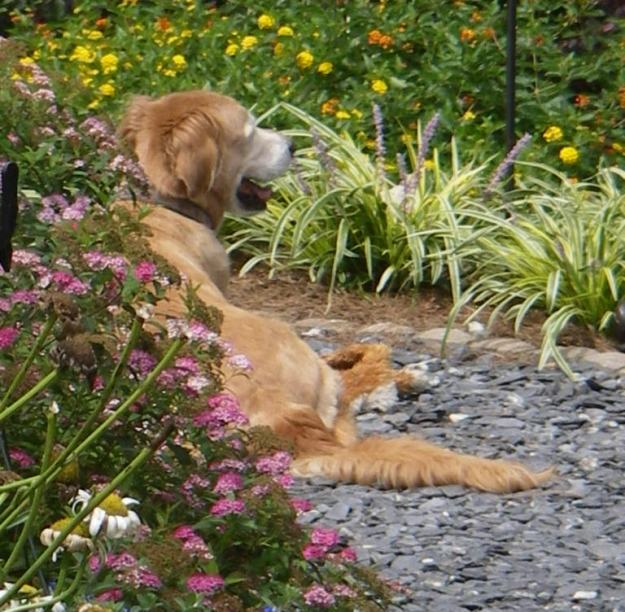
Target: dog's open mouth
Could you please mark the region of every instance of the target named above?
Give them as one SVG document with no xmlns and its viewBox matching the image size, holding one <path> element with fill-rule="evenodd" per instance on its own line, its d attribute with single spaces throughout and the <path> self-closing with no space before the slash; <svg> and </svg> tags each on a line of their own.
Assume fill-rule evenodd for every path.
<svg viewBox="0 0 625 612">
<path fill-rule="evenodd" d="M 237 197 L 243 207 L 247 210 L 257 212 L 265 210 L 267 202 L 273 195 L 272 190 L 268 187 L 263 187 L 244 177 L 241 182 L 237 191 Z"/>
</svg>

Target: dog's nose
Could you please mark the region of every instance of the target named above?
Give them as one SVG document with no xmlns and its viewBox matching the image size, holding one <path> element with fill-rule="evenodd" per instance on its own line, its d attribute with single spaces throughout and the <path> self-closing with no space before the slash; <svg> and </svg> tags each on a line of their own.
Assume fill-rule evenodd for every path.
<svg viewBox="0 0 625 612">
<path fill-rule="evenodd" d="M 294 143 L 291 139 L 289 139 L 288 144 L 288 149 L 292 157 L 294 155 L 296 151 L 296 147 Z"/>
</svg>

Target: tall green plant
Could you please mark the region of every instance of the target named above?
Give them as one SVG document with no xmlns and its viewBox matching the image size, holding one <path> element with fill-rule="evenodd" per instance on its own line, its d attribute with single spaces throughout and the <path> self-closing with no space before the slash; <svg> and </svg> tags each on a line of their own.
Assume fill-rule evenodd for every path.
<svg viewBox="0 0 625 612">
<path fill-rule="evenodd" d="M 239 250 L 252 256 L 242 268 L 243 273 L 263 261 L 273 270 L 284 268 L 308 270 L 311 280 L 328 282 L 331 292 L 336 284 L 366 288 L 378 291 L 417 288 L 425 282 L 434 284 L 446 277 L 455 295 L 459 295 L 464 264 L 457 256 L 459 243 L 469 243 L 473 230 L 464 217 L 464 204 L 470 191 L 480 189 L 483 166 L 461 165 L 456 147 L 452 141 L 450 171 L 443 171 L 437 152 L 427 161 L 417 177 L 414 173 L 403 178 L 406 187 L 397 186 L 385 172 L 385 161 L 380 152 L 376 158 L 365 155 L 348 134 L 338 133 L 296 107 L 283 103 L 271 111 L 284 110 L 304 127 L 288 132 L 299 141 L 303 140 L 307 144 L 299 149 L 294 170 L 287 176 L 275 182 L 276 198 L 265 213 L 256 217 L 229 219 L 225 231 L 232 252 Z M 409 158 L 414 171 L 419 161 L 414 148 L 409 148 Z"/>
<path fill-rule="evenodd" d="M 552 358 L 568 373 L 572 373 L 557 344 L 558 336 L 569 323 L 575 322 L 603 332 L 609 329 L 617 302 L 625 294 L 625 196 L 623 192 L 625 172 L 615 167 L 601 170 L 593 182 L 572 182 L 563 175 L 543 165 L 530 165 L 531 174 L 522 179 L 518 189 L 504 200 L 483 202 L 474 201 L 467 217 L 491 229 L 478 237 L 476 247 L 459 255 L 473 259 L 475 267 L 471 282 L 456 305 L 456 311 L 469 302 L 477 304 L 478 308 L 469 318 L 475 318 L 487 309 L 491 309 L 490 322 L 500 315 L 513 318 L 517 333 L 530 310 L 543 309 L 549 315 L 544 323 L 540 367 Z M 547 179 L 538 178 L 539 173 L 552 176 Z"/>
</svg>

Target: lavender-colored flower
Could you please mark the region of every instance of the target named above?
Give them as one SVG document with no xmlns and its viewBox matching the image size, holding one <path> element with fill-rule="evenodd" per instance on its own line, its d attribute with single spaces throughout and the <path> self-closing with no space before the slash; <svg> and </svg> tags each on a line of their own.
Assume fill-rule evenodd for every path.
<svg viewBox="0 0 625 612">
<path fill-rule="evenodd" d="M 201 370 L 198 362 L 196 358 L 191 356 L 182 356 L 177 358 L 174 365 L 177 370 L 183 375 L 199 375 Z"/>
<path fill-rule="evenodd" d="M 229 366 L 242 372 L 250 372 L 253 370 L 253 366 L 248 357 L 242 354 L 236 354 L 228 357 L 228 364 Z"/>
<path fill-rule="evenodd" d="M 386 151 L 384 141 L 384 128 L 382 112 L 378 104 L 374 103 L 372 107 L 372 111 L 376 135 L 375 144 L 376 142 L 376 161 L 377 171 L 379 178 L 383 178 L 385 174 L 384 167 Z"/>
<path fill-rule="evenodd" d="M 39 298 L 39 292 L 34 290 L 18 289 L 12 293 L 9 297 L 12 304 L 34 304 L 38 302 Z"/>
<path fill-rule="evenodd" d="M 250 494 L 254 497 L 263 497 L 268 494 L 270 490 L 270 486 L 267 484 L 257 484 L 252 486 L 250 490 Z"/>
<path fill-rule="evenodd" d="M 249 467 L 244 461 L 237 459 L 224 459 L 218 462 L 214 462 L 209 465 L 210 471 L 221 471 L 230 470 L 239 472 L 243 472 Z"/>
<path fill-rule="evenodd" d="M 357 597 L 357 593 L 353 589 L 346 585 L 341 584 L 333 586 L 333 594 L 338 597 L 349 598 L 347 599 L 352 599 Z"/>
<path fill-rule="evenodd" d="M 186 335 L 189 340 L 197 342 L 212 343 L 218 338 L 217 334 L 209 329 L 206 325 L 198 321 L 191 321 L 186 328 Z"/>
<path fill-rule="evenodd" d="M 0 298 L 0 312 L 8 312 L 12 309 L 12 305 L 11 301 L 7 298 Z"/>
<path fill-rule="evenodd" d="M 200 375 L 190 376 L 183 385 L 183 389 L 188 396 L 196 397 L 200 394 L 202 390 L 210 386 L 212 381 L 209 377 Z"/>
<path fill-rule="evenodd" d="M 153 369 L 157 361 L 152 355 L 140 349 L 133 349 L 128 359 L 128 367 L 140 378 L 146 377 Z"/>
<path fill-rule="evenodd" d="M 194 425 L 198 427 L 205 427 L 213 429 L 229 425 L 240 426 L 247 425 L 249 421 L 248 417 L 242 412 L 237 398 L 229 393 L 220 393 L 212 396 L 206 400 L 209 408 L 196 415 L 193 419 Z"/>
<path fill-rule="evenodd" d="M 223 494 L 240 490 L 243 486 L 243 479 L 239 473 L 233 472 L 226 472 L 219 475 L 218 479 L 213 489 L 214 492 L 218 494 Z"/>
<path fill-rule="evenodd" d="M 336 165 L 334 161 L 328 153 L 328 147 L 322 139 L 317 131 L 311 128 L 310 132 L 312 140 L 313 146 L 316 152 L 322 167 L 329 175 L 328 182 L 331 183 L 336 172 Z"/>
<path fill-rule="evenodd" d="M 525 133 L 510 150 L 502 162 L 497 167 L 491 177 L 483 195 L 487 198 L 491 196 L 498 184 L 505 178 L 522 151 L 529 143 L 531 139 L 531 135 L 529 133 Z"/>
<path fill-rule="evenodd" d="M 245 509 L 245 503 L 241 500 L 233 500 L 223 498 L 214 503 L 209 512 L 214 516 L 226 516 L 232 514 L 241 514 Z"/>
<path fill-rule="evenodd" d="M 211 595 L 224 587 L 224 580 L 219 575 L 200 573 L 196 573 L 189 577 L 186 582 L 187 588 L 191 591 L 208 595 Z"/>
<path fill-rule="evenodd" d="M 162 587 L 162 582 L 156 574 L 144 566 L 140 566 L 133 571 L 129 572 L 127 581 L 136 588 L 147 588 L 158 589 Z"/>
<path fill-rule="evenodd" d="M 62 220 L 81 220 L 85 215 L 89 205 L 90 201 L 87 196 L 78 196 L 72 204 L 62 211 L 61 216 Z"/>
<path fill-rule="evenodd" d="M 289 467 L 293 457 L 287 451 L 277 451 L 272 455 L 259 458 L 255 464 L 257 470 L 262 473 L 267 473 L 276 476 L 284 473 Z"/>
<path fill-rule="evenodd" d="M 304 594 L 304 599 L 307 605 L 322 608 L 328 608 L 335 604 L 336 599 L 334 595 L 326 590 L 322 585 L 314 585 L 307 590 Z"/>
<path fill-rule="evenodd" d="M 89 290 L 89 286 L 85 283 L 70 273 L 63 271 L 56 271 L 52 273 L 51 278 L 52 282 L 56 285 L 59 291 L 75 295 L 85 295 Z"/>
<path fill-rule="evenodd" d="M 28 268 L 37 266 L 41 264 L 41 258 L 38 254 L 22 249 L 17 249 L 13 252 L 12 259 L 12 265 L 20 265 Z"/>
<path fill-rule="evenodd" d="M 50 102 L 55 102 L 56 98 L 54 93 L 51 89 L 43 88 L 34 92 L 33 98 L 37 100 L 42 100 Z"/>
<path fill-rule="evenodd" d="M 407 177 L 405 196 L 409 197 L 414 193 L 419 183 L 420 176 L 429 150 L 430 143 L 437 129 L 440 122 L 440 113 L 436 112 L 427 124 L 423 132 L 420 144 L 414 172 Z"/>
<path fill-rule="evenodd" d="M 12 346 L 18 337 L 19 333 L 17 329 L 13 327 L 8 326 L 0 328 L 0 350 L 5 350 Z"/>
</svg>

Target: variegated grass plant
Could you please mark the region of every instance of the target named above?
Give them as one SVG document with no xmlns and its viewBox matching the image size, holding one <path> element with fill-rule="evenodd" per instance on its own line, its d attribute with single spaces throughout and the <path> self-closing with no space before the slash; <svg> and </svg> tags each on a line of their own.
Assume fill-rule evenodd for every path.
<svg viewBox="0 0 625 612">
<path fill-rule="evenodd" d="M 460 295 L 463 264 L 457 256 L 459 244 L 472 245 L 471 235 L 476 231 L 464 213 L 470 192 L 480 189 L 483 166 L 461 165 L 455 143 L 451 147 L 450 172 L 443 171 L 436 149 L 427 163 L 417 153 L 427 149 L 427 129 L 419 138 L 419 148 L 408 147 L 408 159 L 413 172 L 408 174 L 400 168 L 401 183 L 396 185 L 387 174 L 388 163 L 384 159 L 382 127 L 378 125 L 377 157 L 366 155 L 348 134 L 334 131 L 301 110 L 288 104 L 280 104 L 267 114 L 284 111 L 303 126 L 288 132 L 299 145 L 294 171 L 273 183 L 277 198 L 270 202 L 266 213 L 255 217 L 229 219 L 225 227 L 230 252 L 241 251 L 251 256 L 242 268 L 242 274 L 262 262 L 273 272 L 280 269 L 306 269 L 312 280 L 327 282 L 331 293 L 336 285 L 364 288 L 380 292 L 386 290 L 416 289 L 424 282 L 433 284 L 446 279 L 456 299 Z"/>
<path fill-rule="evenodd" d="M 574 322 L 602 332 L 608 331 L 613 322 L 615 308 L 625 289 L 625 194 L 624 190 L 625 172 L 615 167 L 600 170 L 593 182 L 572 182 L 564 175 L 546 166 L 527 163 L 524 175 L 515 191 L 498 200 L 474 201 L 466 214 L 468 218 L 490 230 L 477 236 L 477 241 L 465 253 L 462 247 L 457 256 L 475 260 L 472 281 L 454 307 L 454 314 L 470 302 L 479 306 L 468 319 L 473 319 L 486 311 L 490 312 L 489 324 L 499 315 L 514 319 L 515 332 L 519 331 L 528 313 L 534 309 L 545 310 L 547 317 L 542 328 L 543 335 L 539 367 L 543 367 L 552 357 L 569 376 L 574 375 L 557 344 L 559 336 L 567 325 Z"/>
</svg>

